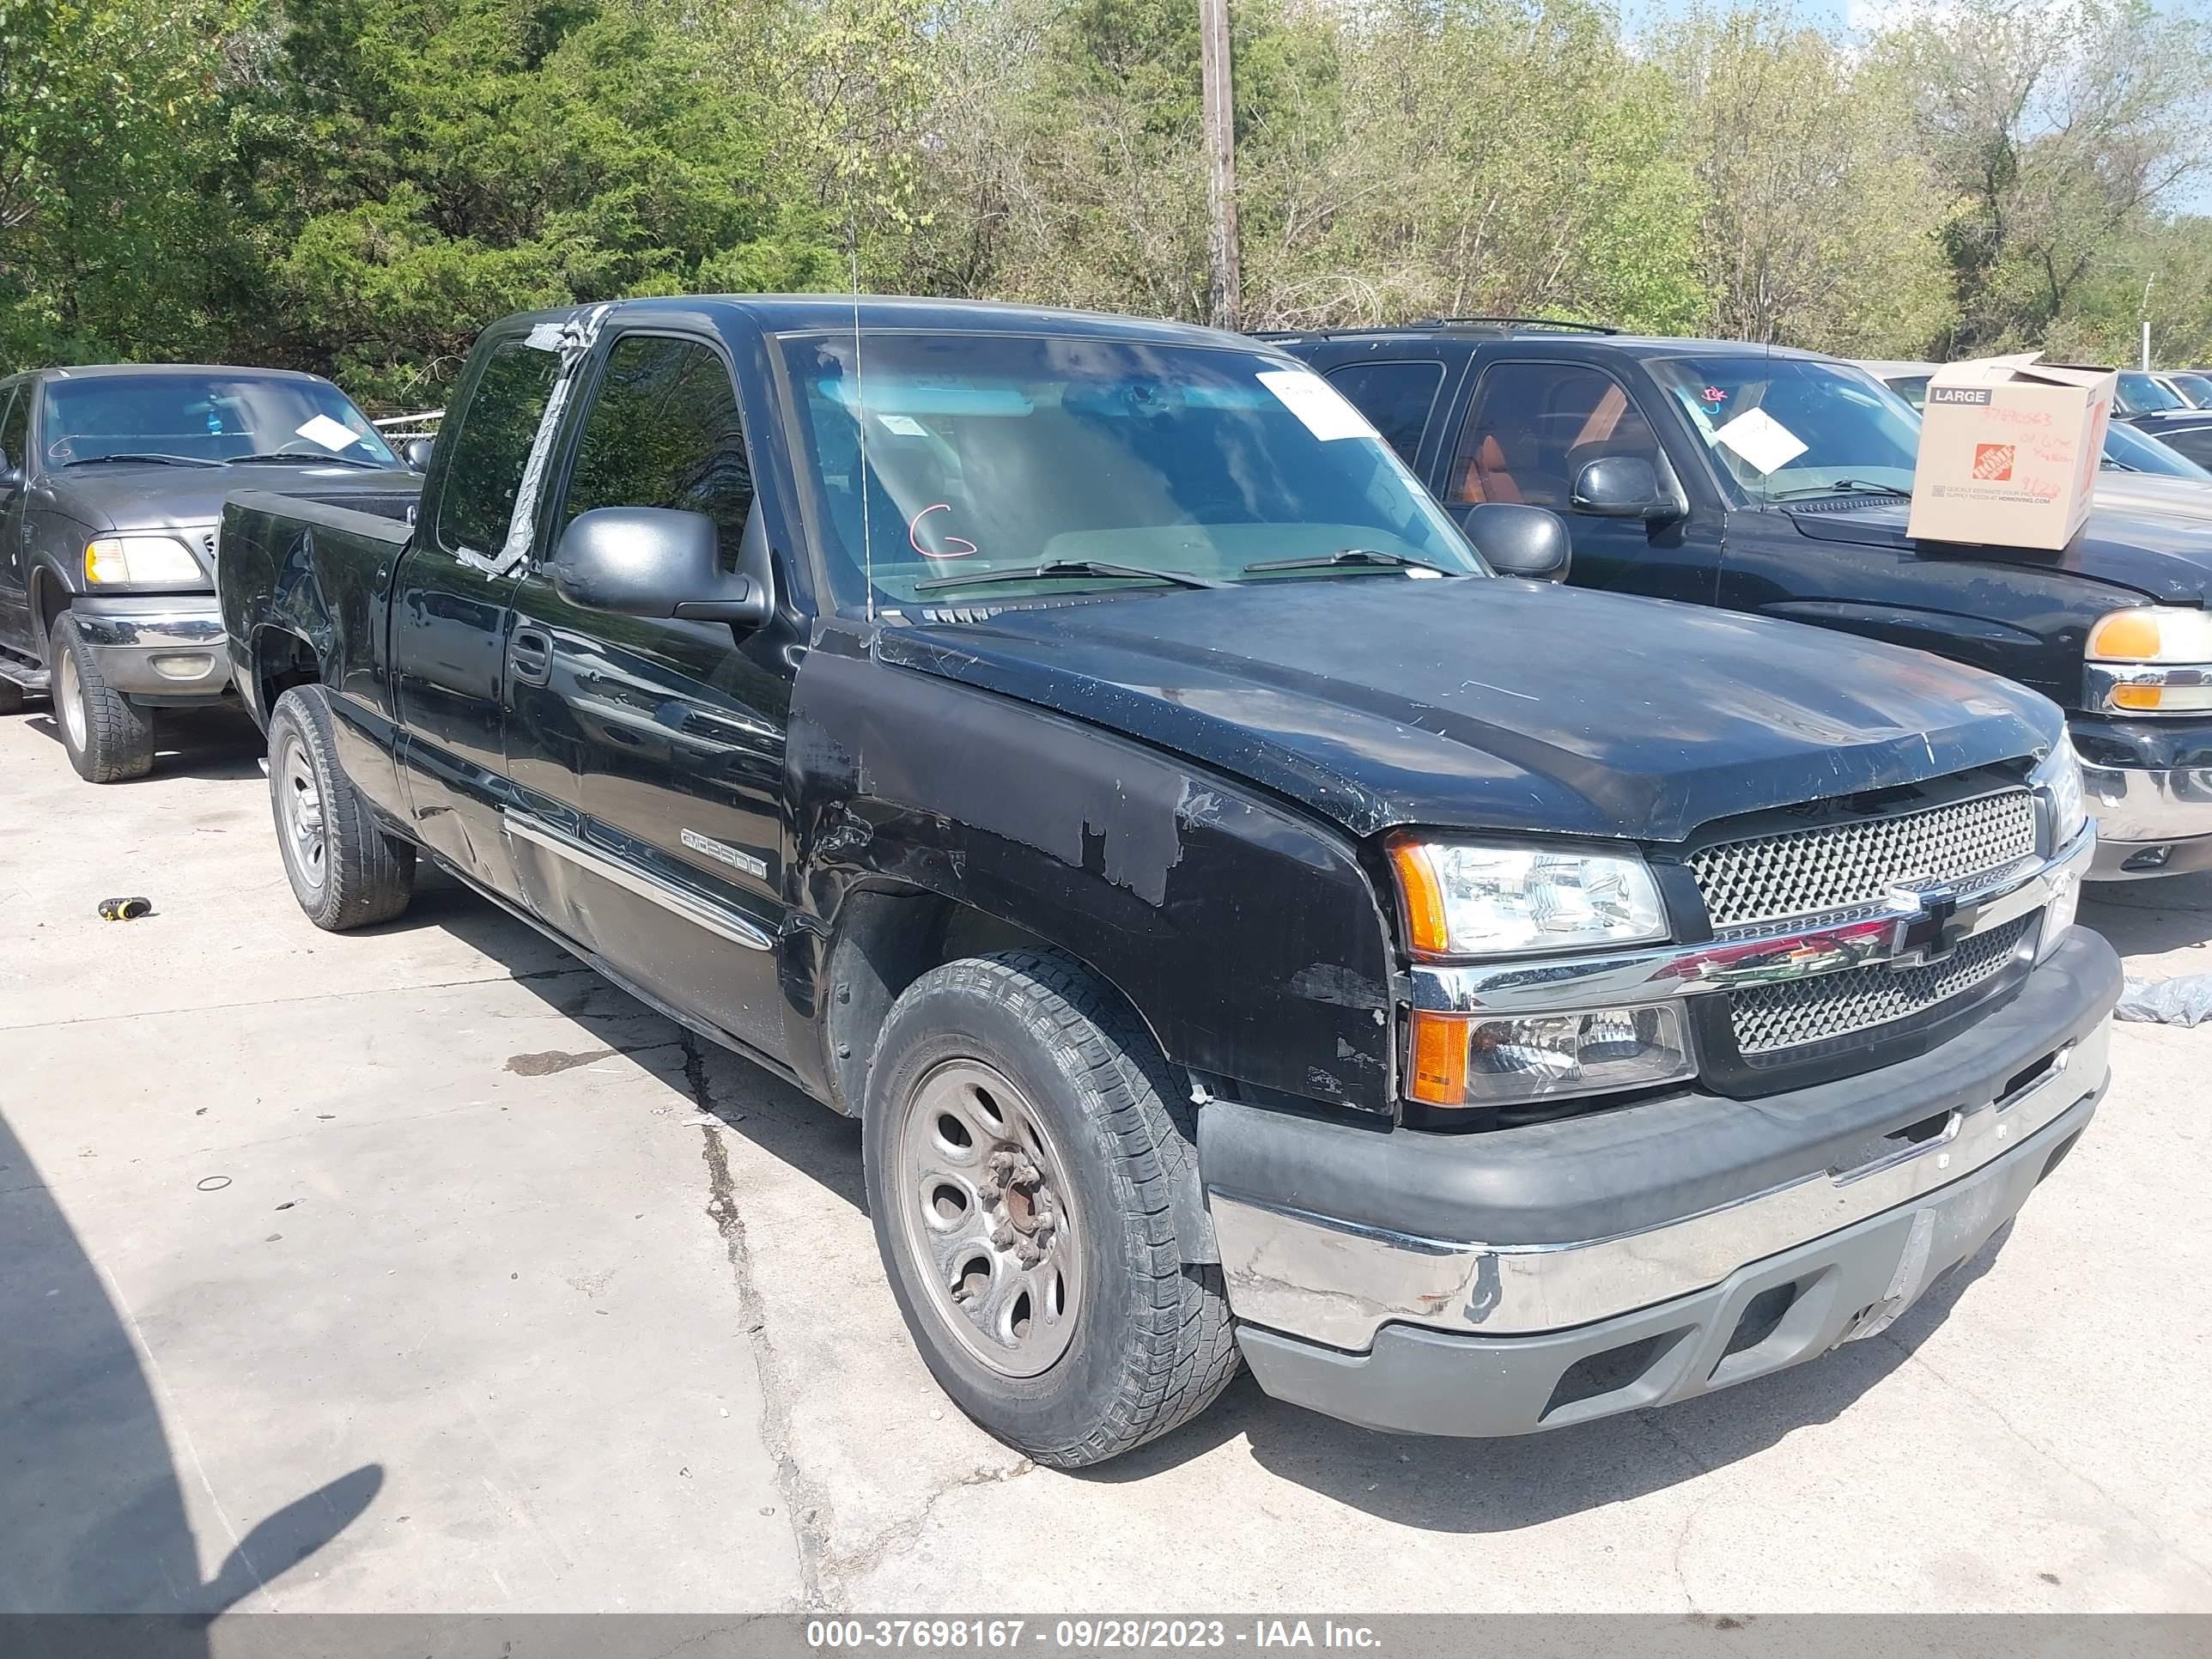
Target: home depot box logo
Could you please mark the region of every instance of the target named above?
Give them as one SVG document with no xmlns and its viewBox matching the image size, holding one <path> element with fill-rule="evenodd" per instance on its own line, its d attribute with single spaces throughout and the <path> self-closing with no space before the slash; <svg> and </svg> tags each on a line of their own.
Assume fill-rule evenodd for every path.
<svg viewBox="0 0 2212 1659">
<path fill-rule="evenodd" d="M 1929 380 L 1916 469 L 1908 533 L 1921 539 L 2056 550 L 2066 546 L 2087 515 L 2117 380 L 2109 369 L 2048 364 L 2033 354 L 1956 363 L 1940 369 Z"/>
</svg>

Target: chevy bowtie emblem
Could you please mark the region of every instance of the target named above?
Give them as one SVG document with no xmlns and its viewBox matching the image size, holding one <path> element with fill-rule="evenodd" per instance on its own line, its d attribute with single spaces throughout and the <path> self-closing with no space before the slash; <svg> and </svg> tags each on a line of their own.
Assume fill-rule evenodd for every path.
<svg viewBox="0 0 2212 1659">
<path fill-rule="evenodd" d="M 1939 883 L 1905 881 L 1892 887 L 1887 896 L 1889 911 L 1896 920 L 1891 967 L 1904 968 L 1940 961 L 1950 955 L 1966 932 L 1966 921 L 1959 916 L 1956 895 L 1949 886 Z"/>
</svg>

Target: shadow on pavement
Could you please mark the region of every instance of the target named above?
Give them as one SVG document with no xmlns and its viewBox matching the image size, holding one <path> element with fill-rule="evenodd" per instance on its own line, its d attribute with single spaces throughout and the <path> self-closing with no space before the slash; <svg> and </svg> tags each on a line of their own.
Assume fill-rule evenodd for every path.
<svg viewBox="0 0 2212 1659">
<path fill-rule="evenodd" d="M 2128 882 L 2092 884 L 2084 891 L 2078 920 L 2103 934 L 2136 971 L 2135 958 L 2156 956 L 2212 943 L 2212 873 Z M 2212 969 L 2212 960 L 2197 965 L 2197 970 Z"/>
<path fill-rule="evenodd" d="M 147 778 L 130 781 L 134 783 L 164 777 L 188 776 L 215 781 L 232 781 L 258 777 L 266 744 L 258 731 L 243 712 L 216 708 L 206 710 L 162 710 L 155 715 L 155 764 Z M 58 763 L 66 767 L 60 732 L 51 712 L 40 712 L 25 720 L 26 726 L 53 742 Z M 101 786 L 126 788 L 126 783 Z"/>
<path fill-rule="evenodd" d="M 0 1613 L 146 1613 L 211 1616 L 240 1602 L 330 1542 L 368 1507 L 384 1482 L 380 1466 L 365 1465 L 307 1494 L 252 1526 L 207 1580 L 154 1388 L 102 1278 L 5 1119 L 0 1117 Z M 164 1655 L 191 1652 L 173 1633 Z"/>
</svg>

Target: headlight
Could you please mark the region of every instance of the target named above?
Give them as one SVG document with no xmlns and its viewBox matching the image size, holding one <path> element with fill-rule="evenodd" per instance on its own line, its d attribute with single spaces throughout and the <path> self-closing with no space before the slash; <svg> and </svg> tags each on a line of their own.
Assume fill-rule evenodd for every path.
<svg viewBox="0 0 2212 1659">
<path fill-rule="evenodd" d="M 2069 845 L 2087 821 L 2085 794 L 2080 766 L 2069 738 L 2062 737 L 2050 755 L 2037 767 L 2030 780 L 2032 787 L 2043 800 L 2051 830 L 2051 851 L 2054 854 Z"/>
<path fill-rule="evenodd" d="M 1431 957 L 1486 956 L 1659 940 L 1667 937 L 1667 927 L 1656 886 L 1642 860 L 1633 856 L 1494 847 L 1407 836 L 1395 841 L 1389 848 L 1406 913 L 1410 942 L 1417 953 Z"/>
<path fill-rule="evenodd" d="M 1407 1092 L 1414 1100 L 1433 1106 L 1463 1109 L 1508 1106 L 1641 1088 L 1687 1078 L 1697 1071 L 1680 1006 L 1672 1004 L 1507 1018 L 1455 1015 L 1421 1011 L 1413 1015 Z"/>
<path fill-rule="evenodd" d="M 2085 703 L 2093 709 L 2126 713 L 2172 714 L 2212 712 L 2212 615 L 2200 609 L 2146 605 L 2108 612 L 2090 628 L 2086 644 Z"/>
<path fill-rule="evenodd" d="M 206 578 L 197 561 L 182 544 L 168 537 L 112 537 L 95 539 L 86 546 L 83 565 L 87 582 L 104 586 L 151 584 L 204 583 Z"/>
</svg>

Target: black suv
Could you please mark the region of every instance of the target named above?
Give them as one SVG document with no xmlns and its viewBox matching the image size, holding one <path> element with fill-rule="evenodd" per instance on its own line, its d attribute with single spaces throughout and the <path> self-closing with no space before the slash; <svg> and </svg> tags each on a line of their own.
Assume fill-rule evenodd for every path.
<svg viewBox="0 0 2212 1659">
<path fill-rule="evenodd" d="M 1574 583 L 1797 620 L 1920 647 L 2025 683 L 2065 707 L 2101 828 L 2096 875 L 2131 877 L 2212 868 L 2212 622 L 2203 605 L 2212 579 L 2212 544 L 2199 525 L 2098 509 L 2063 551 L 1915 541 L 1905 532 L 1920 427 L 1912 410 L 1858 366 L 1805 352 L 1730 342 L 1630 337 L 1598 326 L 1522 319 L 1450 319 L 1387 328 L 1269 336 L 1320 371 L 1362 411 L 1455 514 L 1489 502 L 1524 502 L 1557 510 L 1571 525 Z"/>
</svg>

